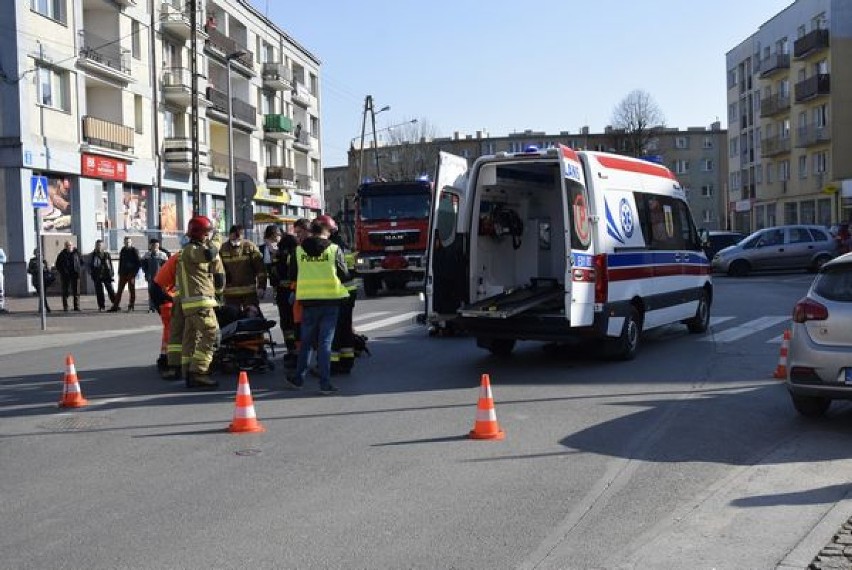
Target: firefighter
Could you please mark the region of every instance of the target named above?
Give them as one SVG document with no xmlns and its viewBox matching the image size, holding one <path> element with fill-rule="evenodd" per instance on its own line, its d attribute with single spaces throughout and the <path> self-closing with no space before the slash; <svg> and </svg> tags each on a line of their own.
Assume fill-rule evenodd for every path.
<svg viewBox="0 0 852 570">
<path fill-rule="evenodd" d="M 331 234 L 330 241 L 338 246 L 343 252 L 350 279 L 343 283 L 349 294 L 348 298 L 343 300 L 340 306 L 334 339 L 332 344 L 331 363 L 332 374 L 342 373 L 347 374 L 351 371 L 354 365 L 355 354 L 353 322 L 353 314 L 358 288 L 358 283 L 354 276 L 354 262 L 351 261 L 351 257 L 346 255 L 348 248 L 336 227 Z"/>
<path fill-rule="evenodd" d="M 158 310 L 163 326 L 161 350 L 161 355 L 157 363 L 162 378 L 167 380 L 180 379 L 181 375 L 181 356 L 183 325 L 183 317 L 178 300 L 178 292 L 176 288 L 176 272 L 181 252 L 177 252 L 166 261 L 156 274 L 153 281 L 161 293 Z"/>
<path fill-rule="evenodd" d="M 189 222 L 187 232 L 190 241 L 181 251 L 176 274 L 176 280 L 183 321 L 182 350 L 181 361 L 187 388 L 216 389 L 219 383 L 210 377 L 210 367 L 214 353 L 216 336 L 219 328 L 214 310 L 217 306 L 225 281 L 225 273 L 219 254 L 218 240 L 209 238 L 213 227 L 211 221 L 205 216 L 195 214 Z"/>
<path fill-rule="evenodd" d="M 291 267 L 295 266 L 295 255 L 297 246 L 309 235 L 310 221 L 304 218 L 300 218 L 294 224 L 294 233 L 285 233 L 280 240 L 278 250 L 279 255 L 276 272 L 279 277 L 279 284 L 276 295 L 282 332 L 288 352 L 284 359 L 285 366 L 295 367 L 299 346 L 301 314 L 301 305 L 294 300 L 295 282 L 291 277 Z"/>
<path fill-rule="evenodd" d="M 236 307 L 242 316 L 248 306 L 259 307 L 259 299 L 265 291 L 267 280 L 267 275 L 260 250 L 253 242 L 243 239 L 243 226 L 235 225 L 229 229 L 229 240 L 221 248 L 220 255 L 225 268 L 226 280 L 226 286 L 224 290 L 224 301 L 226 305 Z"/>
</svg>

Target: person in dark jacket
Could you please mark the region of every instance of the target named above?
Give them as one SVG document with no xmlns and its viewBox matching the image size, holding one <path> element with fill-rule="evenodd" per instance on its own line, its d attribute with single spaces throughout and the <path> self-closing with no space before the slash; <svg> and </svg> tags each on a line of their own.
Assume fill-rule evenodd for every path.
<svg viewBox="0 0 852 570">
<path fill-rule="evenodd" d="M 28 263 L 27 272 L 31 277 L 31 283 L 35 290 L 39 298 L 39 311 L 41 313 L 42 303 L 44 303 L 45 312 L 50 314 L 51 310 L 47 297 L 46 291 L 53 282 L 54 277 L 48 265 L 47 260 L 42 259 L 42 270 L 45 292 L 43 296 L 41 292 L 40 285 L 38 263 L 38 249 L 33 251 L 33 256 Z"/>
<path fill-rule="evenodd" d="M 117 290 L 113 304 L 109 311 L 117 313 L 120 309 L 120 304 L 125 285 L 128 287 L 129 295 L 129 300 L 127 311 L 134 311 L 136 294 L 135 289 L 135 282 L 136 276 L 142 266 L 140 255 L 137 248 L 133 245 L 130 237 L 124 237 L 124 245 L 120 252 L 119 257 L 118 269 L 119 279 Z"/>
<path fill-rule="evenodd" d="M 58 255 L 55 264 L 60 278 L 63 307 L 64 312 L 68 312 L 68 301 L 69 293 L 73 298 L 73 307 L 74 311 L 80 311 L 80 304 L 79 281 L 81 270 L 83 263 L 78 250 L 71 241 L 65 241 L 64 248 Z"/>
<path fill-rule="evenodd" d="M 296 249 L 296 263 L 291 265 L 291 280 L 296 282 L 295 299 L 302 303 L 301 342 L 295 374 L 285 379 L 292 388 L 301 388 L 308 368 L 308 356 L 312 345 L 316 343 L 321 395 L 331 395 L 337 393 L 338 389 L 330 383 L 331 348 L 341 304 L 349 298 L 349 293 L 343 283 L 350 279 L 342 249 L 328 240 L 337 225 L 330 216 L 321 215 L 310 224 L 311 236 L 305 239 Z"/>
<path fill-rule="evenodd" d="M 104 291 L 105 289 L 110 301 L 114 302 L 116 297 L 113 289 L 114 271 L 112 259 L 110 253 L 103 249 L 103 244 L 102 240 L 97 240 L 95 244 L 95 248 L 90 255 L 89 268 L 90 266 L 90 275 L 94 284 L 96 297 L 99 311 L 105 311 L 105 300 Z"/>
</svg>

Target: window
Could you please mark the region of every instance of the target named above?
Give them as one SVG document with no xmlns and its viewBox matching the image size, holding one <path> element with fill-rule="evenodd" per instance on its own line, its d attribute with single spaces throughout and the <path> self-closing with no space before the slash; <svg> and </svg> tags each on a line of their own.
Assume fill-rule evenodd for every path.
<svg viewBox="0 0 852 570">
<path fill-rule="evenodd" d="M 807 159 L 806 155 L 798 156 L 798 171 L 799 179 L 803 179 L 807 178 Z"/>
<path fill-rule="evenodd" d="M 738 146 L 739 138 L 735 137 L 729 140 L 729 156 L 732 158 L 737 156 L 738 150 Z"/>
<path fill-rule="evenodd" d="M 273 114 L 275 111 L 275 99 L 274 94 L 266 92 L 261 92 L 260 100 L 261 102 L 261 115 Z"/>
<path fill-rule="evenodd" d="M 763 178 L 763 169 L 762 165 L 757 165 L 755 168 L 754 173 L 755 171 L 754 177 L 756 185 L 757 184 L 762 184 Z"/>
<path fill-rule="evenodd" d="M 712 210 L 704 209 L 702 212 L 702 217 L 703 223 L 709 223 L 714 221 L 714 217 L 713 216 L 714 212 Z"/>
<path fill-rule="evenodd" d="M 639 220 L 647 246 L 651 249 L 684 249 L 695 250 L 700 248 L 696 231 L 685 202 L 672 197 L 641 193 L 635 193 Z"/>
<path fill-rule="evenodd" d="M 826 59 L 824 59 L 819 61 L 815 64 L 814 69 L 816 74 L 828 74 L 828 64 Z"/>
<path fill-rule="evenodd" d="M 137 60 L 141 59 L 141 53 L 142 49 L 141 44 L 141 39 L 140 26 L 138 21 L 132 19 L 131 24 L 131 33 L 132 53 L 132 57 Z"/>
<path fill-rule="evenodd" d="M 711 159 L 703 159 L 702 162 L 702 171 L 706 172 L 710 172 L 713 171 L 713 160 Z"/>
<path fill-rule="evenodd" d="M 143 99 L 141 95 L 134 95 L 134 108 L 135 128 L 135 132 L 141 134 L 144 132 L 144 122 L 143 103 Z"/>
<path fill-rule="evenodd" d="M 805 200 L 800 203 L 800 210 L 801 218 L 800 223 L 807 224 L 816 224 L 816 205 L 814 200 Z M 810 241 L 809 239 L 801 241 Z"/>
<path fill-rule="evenodd" d="M 320 134 L 319 131 L 320 131 L 319 120 L 316 116 L 310 116 L 310 135 L 315 138 L 318 138 Z"/>
<path fill-rule="evenodd" d="M 66 23 L 66 0 L 30 0 L 30 6 L 32 10 L 44 16 L 60 22 L 64 24 Z"/>
<path fill-rule="evenodd" d="M 806 228 L 789 228 L 789 243 L 805 243 L 813 241 L 810 234 Z M 804 220 L 804 208 L 805 202 L 802 203 L 803 209 L 803 223 L 812 223 Z M 813 202 L 810 202 L 812 208 L 813 206 Z"/>
<path fill-rule="evenodd" d="M 729 104 L 729 118 L 728 116 L 729 123 L 732 123 L 736 121 L 738 116 L 737 108 L 737 104 L 736 102 Z"/>
<path fill-rule="evenodd" d="M 811 26 L 813 30 L 827 29 L 828 25 L 826 16 L 824 12 L 822 12 L 813 17 L 811 22 Z"/>
<path fill-rule="evenodd" d="M 824 174 L 827 170 L 827 153 L 823 152 L 813 154 L 813 172 L 816 174 Z"/>
<path fill-rule="evenodd" d="M 37 96 L 38 104 L 55 109 L 66 111 L 70 111 L 70 89 L 68 72 L 47 67 L 37 66 L 36 70 L 37 82 Z"/>
<path fill-rule="evenodd" d="M 685 149 L 689 148 L 689 141 L 688 137 L 676 137 L 675 140 L 675 148 L 680 149 Z"/>
<path fill-rule="evenodd" d="M 778 181 L 784 181 L 789 180 L 790 176 L 790 164 L 789 160 L 784 160 L 778 163 Z"/>
<path fill-rule="evenodd" d="M 703 148 L 706 149 L 712 149 L 714 146 L 713 142 L 713 138 L 709 136 L 705 136 L 703 142 Z"/>
<path fill-rule="evenodd" d="M 199 117 L 198 120 L 198 139 L 200 144 L 207 144 L 207 131 L 208 133 L 207 124 L 207 119 Z"/>
<path fill-rule="evenodd" d="M 827 104 L 823 104 L 813 109 L 813 125 L 819 128 L 824 127 L 827 125 L 828 116 L 827 118 Z"/>
<path fill-rule="evenodd" d="M 798 223 L 798 208 L 796 203 L 784 203 L 784 224 L 794 224 Z"/>
<path fill-rule="evenodd" d="M 713 195 L 713 191 L 714 189 L 712 184 L 706 184 L 702 186 L 702 196 L 705 197 L 712 197 Z"/>
<path fill-rule="evenodd" d="M 800 25 L 797 29 L 797 38 L 801 38 L 805 36 L 806 34 L 806 28 L 804 25 Z"/>
<path fill-rule="evenodd" d="M 790 119 L 784 119 L 779 125 L 779 134 L 781 139 L 788 139 L 790 136 Z"/>
<path fill-rule="evenodd" d="M 493 142 L 487 142 L 483 144 L 483 154 L 487 155 L 491 155 L 495 154 L 495 143 Z"/>
<path fill-rule="evenodd" d="M 264 166 L 275 166 L 277 161 L 277 146 L 274 144 L 265 143 L 263 156 L 264 160 Z"/>
<path fill-rule="evenodd" d="M 689 160 L 678 160 L 674 162 L 673 169 L 677 174 L 686 174 L 689 170 Z"/>
<path fill-rule="evenodd" d="M 319 161 L 315 159 L 311 159 L 311 174 L 312 180 L 317 181 L 321 179 L 320 165 Z"/>
<path fill-rule="evenodd" d="M 176 130 L 175 129 L 175 116 L 173 112 L 166 109 L 163 113 L 164 135 L 165 138 L 174 138 Z"/>
<path fill-rule="evenodd" d="M 766 180 L 767 184 L 771 184 L 773 181 L 773 165 L 771 164 L 767 164 L 766 169 Z"/>
</svg>

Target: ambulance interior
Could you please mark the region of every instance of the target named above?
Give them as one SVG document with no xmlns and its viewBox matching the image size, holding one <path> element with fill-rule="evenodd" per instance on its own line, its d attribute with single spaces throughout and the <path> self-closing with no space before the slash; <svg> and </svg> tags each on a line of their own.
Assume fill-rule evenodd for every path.
<svg viewBox="0 0 852 570">
<path fill-rule="evenodd" d="M 522 288 L 538 288 L 542 287 L 563 289 L 566 269 L 565 225 L 559 165 L 556 160 L 529 160 L 516 162 L 497 162 L 483 165 L 478 172 L 473 205 L 470 290 L 472 303 L 516 291 Z M 558 311 L 564 310 L 564 296 L 556 296 L 548 306 L 540 306 L 535 310 Z"/>
</svg>

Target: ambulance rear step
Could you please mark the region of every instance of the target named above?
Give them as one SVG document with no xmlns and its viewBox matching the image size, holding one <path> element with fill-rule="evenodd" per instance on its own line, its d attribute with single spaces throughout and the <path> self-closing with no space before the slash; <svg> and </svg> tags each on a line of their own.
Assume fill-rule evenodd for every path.
<svg viewBox="0 0 852 570">
<path fill-rule="evenodd" d="M 564 296 L 564 288 L 556 279 L 532 278 L 532 285 L 526 286 L 519 289 L 514 289 L 476 302 L 457 310 L 461 317 L 482 317 L 500 319 L 505 319 L 546 303 L 557 301 Z"/>
</svg>

